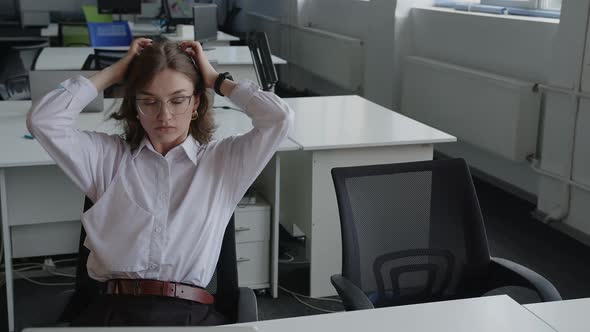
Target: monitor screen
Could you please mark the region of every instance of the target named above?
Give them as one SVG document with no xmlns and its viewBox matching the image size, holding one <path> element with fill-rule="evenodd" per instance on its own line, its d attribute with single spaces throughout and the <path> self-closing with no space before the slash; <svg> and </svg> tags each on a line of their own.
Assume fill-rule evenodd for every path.
<svg viewBox="0 0 590 332">
<path fill-rule="evenodd" d="M 215 40 L 217 39 L 217 33 L 218 29 L 217 22 L 217 5 L 213 4 L 195 4 L 193 8 L 194 39 L 197 41 L 203 42 Z"/>
<path fill-rule="evenodd" d="M 141 14 L 141 0 L 97 0 L 98 13 L 102 14 Z"/>
</svg>

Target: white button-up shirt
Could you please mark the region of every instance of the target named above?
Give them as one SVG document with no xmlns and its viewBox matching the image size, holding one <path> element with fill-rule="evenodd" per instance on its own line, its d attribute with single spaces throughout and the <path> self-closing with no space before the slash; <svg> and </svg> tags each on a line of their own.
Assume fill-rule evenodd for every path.
<svg viewBox="0 0 590 332">
<path fill-rule="evenodd" d="M 153 279 L 188 283 L 203 287 L 207 286 L 213 275 L 219 255 L 225 229 L 236 206 L 249 187 L 268 162 L 288 132 L 292 117 L 290 107 L 274 94 L 262 91 L 252 82 L 244 81 L 239 83 L 228 98 L 251 118 L 254 128 L 248 133 L 201 145 L 191 136 L 164 156 L 155 151 L 146 136 L 135 151 L 119 136 L 79 130 L 75 126 L 79 112 L 98 94 L 95 86 L 85 77 L 77 77 L 61 83 L 61 87 L 45 96 L 28 114 L 27 123 L 28 129 L 60 167 L 95 204 L 80 218 L 88 235 L 84 245 L 91 250 L 87 265 L 90 277 L 100 281 L 116 278 Z"/>
</svg>

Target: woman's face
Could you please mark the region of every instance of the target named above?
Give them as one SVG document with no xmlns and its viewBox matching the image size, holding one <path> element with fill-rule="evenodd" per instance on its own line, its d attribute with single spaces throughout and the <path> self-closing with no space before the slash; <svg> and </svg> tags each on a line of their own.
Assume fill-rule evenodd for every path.
<svg viewBox="0 0 590 332">
<path fill-rule="evenodd" d="M 165 153 L 185 140 L 188 134 L 192 115 L 199 103 L 199 96 L 194 95 L 194 85 L 190 79 L 183 74 L 171 69 L 165 69 L 157 74 L 144 90 L 138 92 L 136 98 L 136 104 L 138 112 L 138 117 L 153 146 L 158 152 Z"/>
</svg>

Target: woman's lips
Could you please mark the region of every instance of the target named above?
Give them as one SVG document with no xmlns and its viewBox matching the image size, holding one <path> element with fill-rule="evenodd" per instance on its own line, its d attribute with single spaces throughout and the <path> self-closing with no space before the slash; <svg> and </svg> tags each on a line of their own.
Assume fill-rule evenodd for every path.
<svg viewBox="0 0 590 332">
<path fill-rule="evenodd" d="M 160 127 L 156 127 L 155 130 L 161 132 L 169 132 L 174 130 L 176 128 L 172 126 L 158 126 Z"/>
</svg>

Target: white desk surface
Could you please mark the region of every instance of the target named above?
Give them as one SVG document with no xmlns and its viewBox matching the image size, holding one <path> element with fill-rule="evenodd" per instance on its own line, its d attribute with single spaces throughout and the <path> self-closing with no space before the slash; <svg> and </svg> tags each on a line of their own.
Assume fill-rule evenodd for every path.
<svg viewBox="0 0 590 332">
<path fill-rule="evenodd" d="M 295 121 L 293 131 L 289 137 L 304 148 L 302 150 L 317 150 L 387 146 L 440 143 L 457 141 L 455 137 L 399 114 L 358 96 L 332 96 L 324 97 L 284 98 L 295 112 Z"/>
<path fill-rule="evenodd" d="M 164 332 L 162 331 L 169 332 L 257 332 L 257 329 L 247 326 L 240 326 L 226 325 L 224 326 L 198 327 L 87 327 L 60 327 L 38 328 L 26 328 L 21 331 L 23 332 Z"/>
<path fill-rule="evenodd" d="M 160 33 L 160 28 L 150 23 L 139 23 L 129 22 L 130 29 L 134 35 L 138 35 L 138 36 L 142 34 L 155 35 Z M 227 42 L 232 41 L 236 41 L 240 40 L 239 37 L 234 36 L 223 32 L 218 30 L 217 36 L 217 40 L 222 42 L 227 41 Z M 177 36 L 173 33 L 171 34 L 161 34 L 165 37 L 172 36 Z M 193 25 L 185 25 L 186 27 L 193 28 Z"/>
<path fill-rule="evenodd" d="M 590 331 L 590 298 L 540 303 L 525 305 L 526 308 L 555 329 L 560 332 L 585 332 Z"/>
<path fill-rule="evenodd" d="M 92 47 L 47 47 L 42 50 L 37 60 L 35 67 L 36 70 L 80 70 L 88 56 L 94 52 Z M 247 46 L 220 46 L 205 52 L 210 62 L 215 62 L 219 65 L 251 65 L 253 64 L 250 52 Z M 286 61 L 273 55 L 272 60 L 274 64 L 286 64 Z M 129 47 L 106 47 L 103 49 L 112 49 L 125 50 Z"/>
<path fill-rule="evenodd" d="M 26 114 L 31 106 L 31 101 L 2 101 L 0 105 L 0 152 L 0 168 L 9 167 L 51 165 L 56 163 L 35 140 L 27 139 L 22 136 L 28 133 L 26 126 Z M 216 123 L 218 127 L 213 139 L 219 139 L 248 132 L 252 128 L 251 121 L 246 115 L 235 110 L 214 109 Z M 105 111 L 94 113 L 81 113 L 78 123 L 78 128 L 85 130 L 94 130 L 114 134 L 121 132 L 114 120 L 108 119 L 108 114 L 116 109 L 120 100 L 114 99 L 105 99 Z M 278 151 L 288 151 L 301 149 L 298 145 L 287 138 L 281 144 Z M 217 97 L 215 101 L 216 105 L 232 105 L 227 101 L 223 101 L 224 98 Z"/>
<path fill-rule="evenodd" d="M 380 332 L 402 331 L 409 332 L 555 332 L 555 330 L 507 296 L 499 296 L 405 306 L 368 310 L 317 315 L 292 318 L 262 321 L 211 328 L 185 327 L 168 327 L 164 329 L 154 327 L 106 328 L 33 328 L 25 330 L 25 332 L 142 332 L 162 331 L 179 332 L 210 332 L 239 332 L 241 327 L 255 327 L 258 332 L 324 332 L 328 331 L 347 332 L 357 332 L 361 331 Z"/>
<path fill-rule="evenodd" d="M 189 33 L 185 33 L 182 37 L 176 33 L 162 34 L 162 37 L 164 37 L 169 40 L 174 41 L 190 40 L 194 40 L 194 32 L 189 31 Z M 229 43 L 231 41 L 240 41 L 239 37 L 234 36 L 223 32 L 218 30 L 217 34 L 217 38 L 216 42 L 225 42 Z M 206 43 L 205 46 L 206 48 Z"/>
<path fill-rule="evenodd" d="M 471 299 L 376 309 L 290 318 L 286 319 L 271 320 L 240 324 L 242 326 L 256 326 L 259 332 L 293 332 L 297 331 L 316 332 L 334 331 L 343 332 L 355 332 L 364 331 L 377 332 L 381 331 L 426 332 L 533 332 L 555 332 L 552 328 L 506 295 L 501 296 L 485 297 Z"/>
</svg>

